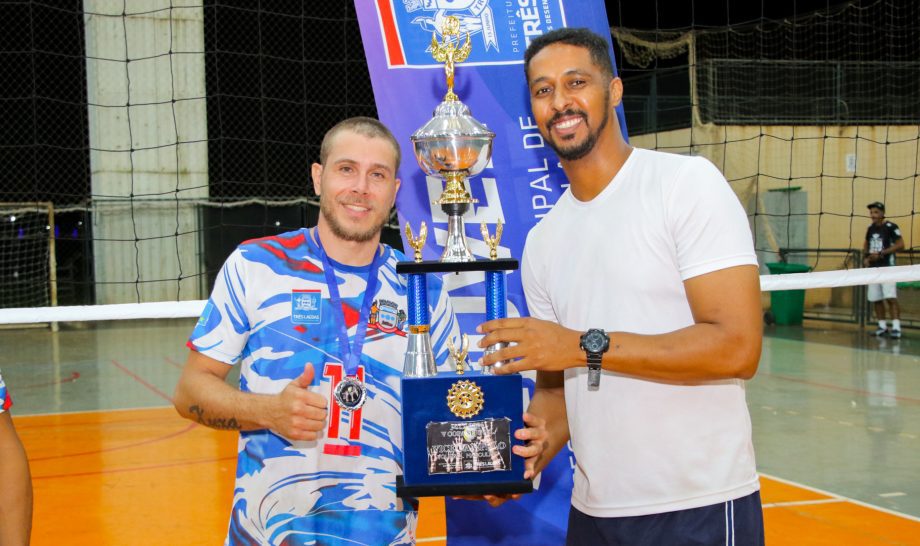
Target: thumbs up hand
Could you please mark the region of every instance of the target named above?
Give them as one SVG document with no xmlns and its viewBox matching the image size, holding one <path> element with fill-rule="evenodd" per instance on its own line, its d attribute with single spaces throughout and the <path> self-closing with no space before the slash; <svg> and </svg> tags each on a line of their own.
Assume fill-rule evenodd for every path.
<svg viewBox="0 0 920 546">
<path fill-rule="evenodd" d="M 301 374 L 289 383 L 276 397 L 276 403 L 269 418 L 271 430 L 289 439 L 311 441 L 316 440 L 324 428 L 327 414 L 325 397 L 307 389 L 313 382 L 315 371 L 313 365 L 308 363 Z"/>
</svg>

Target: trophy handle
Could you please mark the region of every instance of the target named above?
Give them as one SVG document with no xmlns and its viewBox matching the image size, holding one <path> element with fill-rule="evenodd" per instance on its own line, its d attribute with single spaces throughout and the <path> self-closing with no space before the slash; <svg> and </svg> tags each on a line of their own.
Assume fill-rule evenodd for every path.
<svg viewBox="0 0 920 546">
<path fill-rule="evenodd" d="M 422 221 L 420 226 L 419 235 L 417 238 L 413 236 L 413 232 L 410 223 L 406 221 L 405 228 L 405 233 L 409 244 L 414 250 L 414 262 L 422 262 L 422 249 L 424 246 L 427 236 L 427 226 L 424 220 Z"/>
<path fill-rule="evenodd" d="M 469 340 L 467 334 L 462 334 L 461 339 L 461 346 L 458 351 L 455 346 L 452 339 L 448 338 L 447 342 L 449 351 L 455 361 L 457 369 L 456 373 L 462 376 L 465 372 L 466 360 L 469 350 Z"/>
<path fill-rule="evenodd" d="M 490 235 L 487 225 L 485 221 L 482 222 L 480 227 L 484 242 L 486 243 L 490 250 L 490 259 L 495 260 L 498 258 L 498 248 L 501 238 L 503 230 L 503 223 L 498 219 L 496 227 L 496 233 L 494 237 Z"/>
</svg>

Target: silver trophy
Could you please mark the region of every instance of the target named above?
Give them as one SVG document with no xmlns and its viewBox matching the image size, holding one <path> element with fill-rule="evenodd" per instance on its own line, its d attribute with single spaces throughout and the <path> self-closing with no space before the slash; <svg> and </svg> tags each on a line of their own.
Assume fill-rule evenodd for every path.
<svg viewBox="0 0 920 546">
<path fill-rule="evenodd" d="M 491 157 L 494 134 L 481 123 L 471 116 L 469 108 L 461 102 L 453 90 L 454 78 L 454 65 L 465 60 L 471 51 L 469 34 L 463 46 L 459 45 L 459 21 L 453 17 L 447 17 L 442 32 L 444 41 L 440 43 L 432 36 L 431 51 L 434 59 L 444 63 L 448 90 L 443 101 L 436 108 L 431 119 L 411 136 L 417 162 L 426 175 L 442 178 L 446 183 L 444 191 L 436 202 L 448 216 L 448 232 L 440 262 L 469 262 L 475 260 L 466 240 L 462 215 L 468 211 L 470 204 L 478 202 L 467 192 L 465 180 L 480 173 L 488 163 Z"/>
<path fill-rule="evenodd" d="M 481 229 L 485 242 L 490 248 L 490 260 L 477 262 L 470 249 L 465 232 L 463 216 L 477 200 L 472 198 L 466 186 L 466 178 L 479 174 L 489 164 L 495 134 L 470 115 L 469 109 L 453 91 L 455 64 L 467 59 L 471 50 L 469 34 L 462 46 L 459 34 L 459 19 L 448 15 L 441 30 L 443 41 L 438 43 L 437 35 L 432 36 L 430 50 L 435 60 L 444 63 L 447 87 L 447 93 L 428 121 L 411 136 L 416 159 L 425 174 L 445 180 L 445 188 L 436 202 L 448 216 L 447 238 L 439 261 L 423 262 L 422 252 L 428 232 L 424 221 L 415 237 L 409 222 L 405 223 L 406 239 L 414 251 L 415 268 L 402 263 L 396 271 L 408 275 L 409 303 L 409 346 L 404 363 L 404 376 L 409 377 L 432 377 L 437 374 L 429 336 L 424 274 L 437 272 L 486 271 L 487 287 L 487 317 L 502 318 L 506 315 L 504 271 L 518 268 L 517 260 L 499 260 L 497 250 L 502 228 L 500 221 L 495 236 L 491 236 L 484 224 Z M 486 355 L 500 349 L 505 345 L 497 344 L 487 348 Z M 487 368 L 483 374 L 493 374 L 493 368 Z"/>
<path fill-rule="evenodd" d="M 471 48 L 469 35 L 461 46 L 458 19 L 448 15 L 441 30 L 443 43 L 433 35 L 430 50 L 435 59 L 445 64 L 448 92 L 430 120 L 411 136 L 417 161 L 426 175 L 443 179 L 447 185 L 436 202 L 448 216 L 447 240 L 439 260 L 423 261 L 422 253 L 428 228 L 422 222 L 417 238 L 407 222 L 405 226 L 407 243 L 414 251 L 413 261 L 399 261 L 396 273 L 406 276 L 409 338 L 401 383 L 403 432 L 403 475 L 397 477 L 397 496 L 404 497 L 527 493 L 534 489 L 530 480 L 523 480 L 524 459 L 512 456 L 512 445 L 521 442 L 512 437 L 512 431 L 525 426 L 521 417 L 522 378 L 519 374 L 489 375 L 489 371 L 467 369 L 469 338 L 463 334 L 458 348 L 453 339 L 447 342 L 456 371 L 437 372 L 429 336 L 430 324 L 426 279 L 428 274 L 482 271 L 486 274 L 486 318 L 502 318 L 506 315 L 505 274 L 520 267 L 516 259 L 498 257 L 501 226 L 494 237 L 482 230 L 491 255 L 488 260 L 475 260 L 465 237 L 463 215 L 474 202 L 466 186 L 466 178 L 479 174 L 490 161 L 494 134 L 470 115 L 470 111 L 453 92 L 454 65 L 468 58 Z"/>
</svg>

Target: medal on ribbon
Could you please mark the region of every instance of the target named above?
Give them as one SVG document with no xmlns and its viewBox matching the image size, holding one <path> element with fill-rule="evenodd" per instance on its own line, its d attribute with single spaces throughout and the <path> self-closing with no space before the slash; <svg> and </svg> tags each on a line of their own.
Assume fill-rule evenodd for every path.
<svg viewBox="0 0 920 546">
<path fill-rule="evenodd" d="M 368 273 L 367 283 L 356 327 L 355 340 L 350 344 L 343 309 L 334 267 L 324 249 L 317 229 L 315 236 L 323 262 L 323 268 L 332 308 L 332 314 L 336 319 L 341 358 L 344 366 L 345 376 L 334 388 L 333 397 L 336 404 L 345 411 L 356 411 L 363 406 L 367 398 L 367 386 L 356 376 L 367 331 L 371 305 L 375 294 L 378 282 L 378 273 L 382 260 L 382 253 L 379 249 L 375 250 L 375 254 Z"/>
<path fill-rule="evenodd" d="M 359 380 L 354 376 L 349 375 L 337 384 L 333 392 L 333 396 L 336 402 L 343 410 L 354 411 L 362 407 L 366 401 L 367 391 L 365 384 Z"/>
</svg>

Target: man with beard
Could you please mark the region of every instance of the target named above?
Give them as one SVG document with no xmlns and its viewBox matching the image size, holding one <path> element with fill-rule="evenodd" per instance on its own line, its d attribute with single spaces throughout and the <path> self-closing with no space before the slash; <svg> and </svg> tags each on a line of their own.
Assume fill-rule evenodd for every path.
<svg viewBox="0 0 920 546">
<path fill-rule="evenodd" d="M 329 130 L 321 145 L 320 162 L 312 165 L 313 187 L 320 198 L 321 214 L 316 227 L 242 243 L 224 264 L 205 309 L 188 342 L 191 351 L 176 390 L 174 404 L 181 415 L 211 428 L 239 431 L 239 455 L 227 544 L 412 544 L 415 540 L 417 505 L 395 496 L 395 477 L 402 473 L 401 402 L 399 386 L 407 344 L 406 333 L 394 324 L 371 320 L 371 308 L 386 309 L 395 317 L 407 309 L 407 284 L 396 272 L 396 262 L 407 260 L 401 252 L 380 243 L 380 232 L 395 201 L 400 150 L 391 132 L 376 119 L 351 117 Z M 428 282 L 432 346 L 436 362 L 447 363 L 447 339 L 458 337 L 458 329 L 446 291 L 436 278 Z M 516 431 L 516 437 L 533 444 L 514 448 L 516 454 L 526 457 L 529 478 L 545 432 L 530 415 L 524 418 L 532 427 Z M 224 380 L 235 363 L 242 364 L 239 391 Z"/>
<path fill-rule="evenodd" d="M 622 82 L 614 76 L 606 40 L 584 29 L 559 29 L 533 40 L 525 54 L 525 69 L 534 119 L 546 142 L 556 151 L 571 186 L 527 237 L 522 263 L 522 276 L 530 318 L 509 318 L 483 323 L 481 348 L 504 341 L 511 345 L 483 359 L 484 366 L 505 361 L 498 374 L 537 370 L 537 390 L 528 411 L 547 420 L 548 445 L 537 465 L 538 470 L 570 439 L 576 459 L 567 544 L 679 545 L 684 544 L 763 544 L 762 514 L 744 382 L 755 374 L 760 356 L 762 324 L 758 269 L 746 214 L 723 175 L 706 159 L 632 148 L 623 138 L 613 110 L 622 101 Z"/>
</svg>

